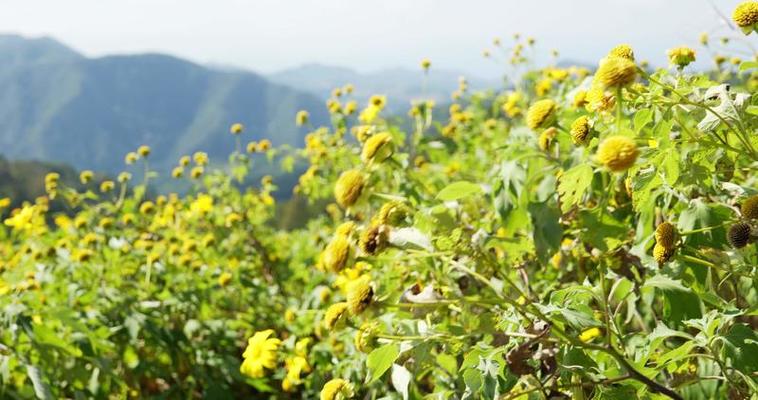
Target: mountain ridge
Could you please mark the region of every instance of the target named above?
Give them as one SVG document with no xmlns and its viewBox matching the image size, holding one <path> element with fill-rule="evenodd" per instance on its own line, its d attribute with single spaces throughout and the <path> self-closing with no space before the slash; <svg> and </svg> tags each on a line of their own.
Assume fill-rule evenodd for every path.
<svg viewBox="0 0 758 400">
<path fill-rule="evenodd" d="M 295 114 L 301 109 L 308 110 L 315 124 L 327 123 L 328 116 L 322 101 L 312 94 L 268 81 L 265 77 L 249 71 L 218 71 L 174 56 L 155 53 L 88 58 L 49 38 L 29 39 L 14 35 L 0 35 L 0 58 L 13 61 L 0 66 L 0 86 L 5 89 L 0 95 L 0 144 L 3 154 L 9 158 L 48 160 L 66 163 L 80 169 L 94 169 L 113 174 L 123 168 L 122 156 L 143 143 L 153 147 L 152 159 L 156 167 L 166 170 L 182 155 L 201 150 L 223 162 L 234 147 L 234 140 L 228 132 L 228 126 L 239 121 L 247 127 L 244 140 L 270 139 L 273 143 L 299 145 L 306 132 L 294 124 Z"/>
</svg>

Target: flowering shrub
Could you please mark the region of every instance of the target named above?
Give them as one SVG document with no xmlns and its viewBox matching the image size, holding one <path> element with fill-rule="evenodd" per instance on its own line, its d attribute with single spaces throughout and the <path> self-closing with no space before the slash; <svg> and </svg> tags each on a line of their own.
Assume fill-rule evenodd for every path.
<svg viewBox="0 0 758 400">
<path fill-rule="evenodd" d="M 596 75 L 585 69 L 552 67 L 528 71 L 509 90 L 469 93 L 463 80 L 445 119 L 430 100 L 412 105 L 407 125 L 395 122 L 382 112 L 388 99 L 377 95 L 360 111 L 350 98 L 351 88 L 336 91 L 328 103 L 333 126 L 312 128 L 302 149 L 274 148 L 266 140 L 243 145 L 244 127 L 235 123 L 229 131 L 240 140 L 226 167 L 201 152 L 181 159 L 171 175 L 194 183 L 191 193 L 148 198 L 150 147 L 143 146 L 126 157 L 134 172 L 96 185 L 89 170 L 82 173 L 83 192 L 64 186 L 54 174 L 46 178 L 47 197 L 5 213 L 0 245 L 0 391 L 10 398 L 177 397 L 465 399 L 600 398 L 749 398 L 757 393 L 758 339 L 756 332 L 756 229 L 758 225 L 756 102 L 750 95 L 758 85 L 756 62 L 720 63 L 709 73 L 691 73 L 685 69 L 695 51 L 678 48 L 669 54 L 676 69 L 652 71 L 635 60 L 631 46 L 618 46 L 600 61 Z M 275 183 L 268 176 L 259 184 L 239 189 L 254 164 L 267 159 L 290 171 L 300 159 L 309 162 L 294 191 L 326 207 L 301 229 L 273 229 Z M 533 40 L 515 43 L 510 62 L 523 65 L 522 49 Z M 744 7 L 740 27 L 754 26 L 754 8 Z M 68 213 L 49 213 L 49 201 L 66 203 Z M 308 127 L 308 113 L 300 112 L 294 122 Z"/>
</svg>

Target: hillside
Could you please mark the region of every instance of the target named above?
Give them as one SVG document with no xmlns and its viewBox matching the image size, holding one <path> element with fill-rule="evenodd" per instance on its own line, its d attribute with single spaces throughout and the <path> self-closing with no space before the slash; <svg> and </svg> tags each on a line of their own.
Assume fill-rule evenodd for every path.
<svg viewBox="0 0 758 400">
<path fill-rule="evenodd" d="M 78 169 L 88 168 L 113 174 L 123 167 L 122 156 L 142 144 L 152 145 L 154 166 L 165 172 L 181 155 L 198 150 L 206 151 L 214 159 L 223 161 L 235 142 L 227 131 L 231 122 L 242 122 L 247 127 L 244 141 L 268 138 L 275 144 L 299 144 L 305 132 L 294 125 L 294 116 L 299 109 L 308 109 L 315 124 L 328 120 L 322 101 L 311 94 L 273 83 L 251 72 L 216 70 L 166 55 L 148 54 L 87 58 L 49 38 L 31 39 L 4 34 L 0 40 L 0 88 L 0 147 L 4 156 L 13 159 L 38 159 L 67 163 Z"/>
<path fill-rule="evenodd" d="M 421 70 L 412 70 L 401 68 L 394 68 L 365 73 L 358 72 L 348 68 L 311 63 L 280 71 L 268 76 L 271 81 L 311 92 L 321 98 L 327 98 L 330 94 L 332 89 L 350 83 L 355 86 L 354 96 L 363 103 L 373 94 L 387 94 L 389 110 L 396 113 L 405 113 L 412 101 L 421 98 L 431 98 L 441 102 L 450 102 L 450 94 L 458 88 L 459 77 L 465 76 L 471 89 L 479 90 L 487 88 L 495 88 L 501 86 L 500 82 L 486 80 L 469 76 L 459 71 L 443 70 L 431 68 L 424 84 L 424 76 Z"/>
</svg>

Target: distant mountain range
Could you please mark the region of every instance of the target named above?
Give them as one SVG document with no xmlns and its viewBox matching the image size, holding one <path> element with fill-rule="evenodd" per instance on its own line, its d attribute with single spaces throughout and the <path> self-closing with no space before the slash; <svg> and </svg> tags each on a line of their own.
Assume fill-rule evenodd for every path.
<svg viewBox="0 0 758 400">
<path fill-rule="evenodd" d="M 34 159 L 67 163 L 79 169 L 88 168 L 113 174 L 123 168 L 123 156 L 143 143 L 153 147 L 152 163 L 165 171 L 183 155 L 202 149 L 223 162 L 234 147 L 234 140 L 228 130 L 231 123 L 240 122 L 246 126 L 245 140 L 268 138 L 275 144 L 300 144 L 306 131 L 295 126 L 294 119 L 298 110 L 307 109 L 316 124 L 326 123 L 328 117 L 323 100 L 310 93 L 274 83 L 254 73 L 239 71 L 220 71 L 169 56 L 154 54 L 87 58 L 49 38 L 30 39 L 11 35 L 1 35 L 0 43 L 0 154 L 12 159 Z"/>
<path fill-rule="evenodd" d="M 346 68 L 309 64 L 264 76 L 249 71 L 215 66 L 204 66 L 170 56 L 155 54 L 125 55 L 89 58 L 50 38 L 29 38 L 13 35 L 0 35 L 0 155 L 12 160 L 40 160 L 71 165 L 77 169 L 92 169 L 110 175 L 124 169 L 123 156 L 143 144 L 152 146 L 151 165 L 165 175 L 181 156 L 199 150 L 208 152 L 212 159 L 223 163 L 234 147 L 234 138 L 227 132 L 231 123 L 240 122 L 246 126 L 244 141 L 268 138 L 275 144 L 302 145 L 306 130 L 295 125 L 295 114 L 302 109 L 309 111 L 314 126 L 329 124 L 325 103 L 333 88 L 351 83 L 355 86 L 354 98 L 363 103 L 373 94 L 387 94 L 389 112 L 404 115 L 413 99 L 433 98 L 445 104 L 457 86 L 460 72 L 431 69 L 425 81 L 422 70 L 391 69 L 369 73 L 360 73 Z M 498 83 L 469 77 L 470 88 L 497 87 Z"/>
<path fill-rule="evenodd" d="M 342 87 L 349 83 L 355 86 L 354 97 L 363 104 L 373 94 L 387 95 L 389 111 L 398 113 L 407 111 L 412 101 L 420 99 L 433 99 L 439 102 L 449 102 L 452 94 L 458 87 L 459 77 L 466 77 L 470 90 L 501 87 L 501 82 L 494 80 L 487 80 L 469 76 L 459 71 L 431 69 L 426 77 L 420 67 L 416 70 L 397 68 L 365 73 L 361 73 L 348 68 L 316 64 L 305 64 L 301 66 L 270 74 L 267 77 L 274 82 L 311 92 L 321 98 L 327 99 L 334 88 Z"/>
</svg>

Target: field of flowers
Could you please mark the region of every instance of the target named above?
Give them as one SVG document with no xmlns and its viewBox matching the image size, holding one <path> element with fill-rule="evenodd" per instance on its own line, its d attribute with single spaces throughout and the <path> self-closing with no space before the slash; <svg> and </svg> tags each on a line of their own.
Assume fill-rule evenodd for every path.
<svg viewBox="0 0 758 400">
<path fill-rule="evenodd" d="M 581 67 L 528 69 L 532 38 L 497 40 L 486 55 L 509 66 L 507 89 L 471 93 L 463 79 L 448 106 L 420 100 L 403 119 L 384 114 L 387 98 L 377 95 L 360 107 L 352 98 L 350 85 L 336 89 L 327 104 L 333 125 L 311 128 L 305 110 L 293 122 L 311 129 L 302 148 L 273 148 L 267 140 L 252 142 L 240 123 L 230 128 L 238 143 L 228 160 L 210 160 L 202 151 L 182 158 L 170 175 L 192 183 L 188 194 L 149 196 L 156 171 L 149 169 L 150 147 L 144 146 L 126 156 L 126 170 L 114 180 L 96 181 L 91 170 L 80 173 L 84 190 L 63 185 L 55 173 L 45 177 L 47 196 L 13 210 L 1 199 L 0 258 L 0 398 L 106 398 L 499 399 L 715 399 L 749 399 L 758 397 L 758 295 L 757 291 L 758 161 L 758 64 L 755 51 L 737 56 L 758 23 L 758 3 L 749 0 L 735 10 L 733 20 L 747 36 L 740 38 L 700 37 L 702 51 L 680 46 L 669 51 L 669 68 L 650 69 L 627 44 L 612 48 L 593 71 Z M 267 176 L 257 185 L 243 185 L 254 166 L 269 162 L 289 171 L 305 161 L 309 164 L 294 192 L 326 207 L 299 229 L 274 228 L 276 182 Z M 711 71 L 697 73 L 687 66 L 697 58 L 714 58 Z M 52 201 L 64 205 L 65 212 L 49 212 Z M 420 79 L 434 66 L 423 60 Z"/>
</svg>

